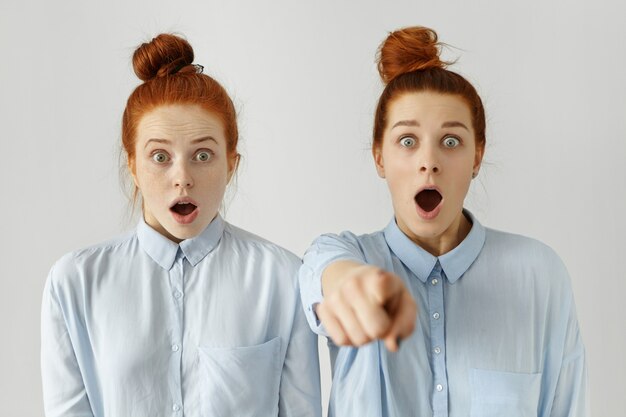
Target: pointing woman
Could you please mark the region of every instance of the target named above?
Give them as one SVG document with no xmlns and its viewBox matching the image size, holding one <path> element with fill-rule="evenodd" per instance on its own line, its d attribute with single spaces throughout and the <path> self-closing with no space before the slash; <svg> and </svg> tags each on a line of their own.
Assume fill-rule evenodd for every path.
<svg viewBox="0 0 626 417">
<path fill-rule="evenodd" d="M 392 32 L 380 47 L 379 72 L 386 85 L 376 108 L 372 151 L 377 172 L 388 183 L 395 216 L 384 230 L 359 236 L 349 232 L 318 237 L 306 254 L 300 272 L 302 297 L 312 329 L 331 336 L 338 346 L 332 346 L 333 378 L 329 415 L 336 416 L 586 416 L 585 391 L 586 379 L 585 354 L 577 322 L 569 277 L 559 257 L 549 248 L 536 240 L 486 228 L 463 205 L 471 180 L 478 175 L 485 148 L 485 117 L 482 103 L 473 85 L 440 62 L 436 32 L 426 28 L 414 27 Z"/>
<path fill-rule="evenodd" d="M 218 212 L 227 186 L 238 165 L 237 126 L 234 107 L 224 88 L 193 63 L 194 53 L 187 41 L 165 33 L 136 49 L 133 58 L 134 71 L 143 82 L 131 93 L 123 116 L 122 141 L 143 214 L 136 230 L 125 236 L 65 255 L 53 267 L 46 283 L 42 311 L 42 371 L 46 416 L 320 416 L 319 377 L 316 336 L 309 330 L 299 302 L 296 275 L 300 262 L 294 255 L 265 240 L 225 222 Z"/>
</svg>

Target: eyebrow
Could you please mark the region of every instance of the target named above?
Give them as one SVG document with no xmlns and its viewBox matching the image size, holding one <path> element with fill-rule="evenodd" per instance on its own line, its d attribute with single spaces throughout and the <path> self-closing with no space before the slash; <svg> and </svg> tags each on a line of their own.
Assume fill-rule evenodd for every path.
<svg viewBox="0 0 626 417">
<path fill-rule="evenodd" d="M 420 123 L 416 120 L 402 120 L 397 122 L 392 126 L 392 129 L 397 127 L 400 126 L 413 126 L 420 127 Z M 458 121 L 447 121 L 449 122 L 444 122 L 441 127 L 443 128 L 458 127 L 463 128 L 469 132 L 469 130 L 466 125 Z"/>
<path fill-rule="evenodd" d="M 403 120 L 396 122 L 392 127 L 392 129 L 397 127 L 400 126 L 415 126 L 419 127 L 420 125 L 418 121 L 416 120 Z"/>
<path fill-rule="evenodd" d="M 217 140 L 211 136 L 205 136 L 207 137 L 202 137 L 191 141 L 191 144 L 196 144 L 207 141 L 212 141 L 216 143 L 217 145 Z M 149 143 L 153 142 L 160 143 L 171 144 L 169 143 L 173 142 L 167 139 L 154 138 L 150 138 L 146 143 L 144 147 L 145 148 L 147 147 Z"/>
<path fill-rule="evenodd" d="M 447 121 L 449 122 L 445 122 L 442 124 L 442 128 L 456 127 L 460 127 L 463 128 L 469 132 L 469 131 L 468 127 L 464 124 L 458 121 Z"/>
</svg>

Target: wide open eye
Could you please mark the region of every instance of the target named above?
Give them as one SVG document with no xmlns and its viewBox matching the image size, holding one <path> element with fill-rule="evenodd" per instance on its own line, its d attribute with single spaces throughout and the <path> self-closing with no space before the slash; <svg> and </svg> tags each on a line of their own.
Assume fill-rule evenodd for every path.
<svg viewBox="0 0 626 417">
<path fill-rule="evenodd" d="M 452 136 L 448 136 L 443 139 L 443 145 L 447 148 L 454 148 L 460 145 L 461 141 L 457 138 Z"/>
<path fill-rule="evenodd" d="M 194 160 L 201 162 L 205 162 L 210 160 L 212 156 L 212 154 L 208 151 L 200 151 L 194 156 Z"/>
<path fill-rule="evenodd" d="M 416 142 L 415 138 L 408 136 L 404 136 L 406 137 L 402 137 L 399 142 L 401 146 L 408 148 L 415 146 Z"/>
<path fill-rule="evenodd" d="M 169 161 L 170 159 L 168 155 L 166 153 L 162 152 L 157 152 L 152 155 L 153 162 L 154 161 L 158 163 L 164 163 Z"/>
</svg>

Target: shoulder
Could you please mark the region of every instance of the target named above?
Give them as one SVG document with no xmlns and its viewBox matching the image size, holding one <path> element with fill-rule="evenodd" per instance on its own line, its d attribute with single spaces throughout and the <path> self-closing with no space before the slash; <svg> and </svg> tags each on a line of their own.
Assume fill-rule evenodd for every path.
<svg viewBox="0 0 626 417">
<path fill-rule="evenodd" d="M 496 258 L 501 264 L 512 266 L 516 266 L 528 274 L 543 276 L 547 274 L 554 280 L 564 282 L 569 282 L 569 277 L 566 267 L 555 250 L 546 244 L 534 238 L 512 233 L 486 228 L 485 243 L 483 251 L 489 258 L 493 262 Z"/>
<path fill-rule="evenodd" d="M 246 256 L 255 254 L 260 255 L 268 260 L 284 262 L 286 264 L 292 264 L 295 266 L 299 266 L 301 262 L 300 258 L 290 251 L 264 238 L 226 222 L 225 221 L 224 236 L 229 242 L 233 246 L 238 250 L 242 252 L 241 254 Z"/>
<path fill-rule="evenodd" d="M 50 271 L 49 278 L 50 284 L 54 287 L 70 285 L 74 283 L 87 272 L 114 258 L 124 257 L 128 255 L 136 241 L 136 233 L 133 231 L 108 240 L 67 253 L 57 260 L 52 267 Z"/>
<path fill-rule="evenodd" d="M 311 245 L 304 254 L 303 263 L 306 269 L 313 271 L 317 274 L 320 274 L 326 266 L 333 262 L 341 260 L 350 260 L 356 262 L 382 265 L 385 263 L 380 258 L 388 252 L 386 243 L 383 231 L 378 231 L 373 233 L 358 235 L 350 231 L 344 231 L 339 234 L 329 233 L 321 235 L 314 240 Z"/>
<path fill-rule="evenodd" d="M 530 257 L 537 258 L 544 260 L 560 261 L 558 254 L 548 245 L 534 238 L 517 234 L 502 231 L 489 228 L 486 228 L 485 241 L 485 245 L 493 249 L 500 247 L 505 254 L 514 255 L 522 257 Z"/>
<path fill-rule="evenodd" d="M 330 250 L 344 248 L 353 250 L 363 254 L 372 248 L 378 248 L 386 244 L 383 231 L 378 231 L 367 234 L 356 234 L 350 231 L 344 231 L 338 234 L 330 233 L 322 234 L 313 241 L 312 247 L 322 250 Z"/>
</svg>

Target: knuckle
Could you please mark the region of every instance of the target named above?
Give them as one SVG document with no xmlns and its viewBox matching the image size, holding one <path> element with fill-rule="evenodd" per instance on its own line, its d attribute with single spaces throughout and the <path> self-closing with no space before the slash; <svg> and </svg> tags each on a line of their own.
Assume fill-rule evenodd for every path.
<svg viewBox="0 0 626 417">
<path fill-rule="evenodd" d="M 386 334 L 387 333 L 387 329 L 385 329 L 382 327 L 377 327 L 372 334 L 372 338 L 375 339 L 379 339 L 383 338 Z"/>
<path fill-rule="evenodd" d="M 336 311 L 338 307 L 342 302 L 342 298 L 340 293 L 334 293 L 325 299 L 324 303 L 320 304 L 320 306 L 324 306 L 323 308 L 328 312 L 329 310 L 334 311 Z"/>
<path fill-rule="evenodd" d="M 355 275 L 363 276 L 368 274 L 370 271 L 375 270 L 380 268 L 377 267 L 369 264 L 365 264 L 354 270 L 355 271 Z"/>
<path fill-rule="evenodd" d="M 371 340 L 370 338 L 364 335 L 354 339 L 354 345 L 357 346 L 362 346 L 370 342 Z"/>
<path fill-rule="evenodd" d="M 341 292 L 343 296 L 350 296 L 356 293 L 360 292 L 360 281 L 358 277 L 354 276 L 349 279 L 342 285 Z"/>
<path fill-rule="evenodd" d="M 384 273 L 383 269 L 378 269 L 374 272 L 368 276 L 370 285 L 373 291 L 377 293 L 383 293 L 390 283 L 390 279 L 389 275 Z"/>
<path fill-rule="evenodd" d="M 370 321 L 367 331 L 368 336 L 373 339 L 378 339 L 382 337 L 386 334 L 387 330 L 387 326 L 383 323 L 379 321 L 372 321 L 371 323 Z"/>
<path fill-rule="evenodd" d="M 336 345 L 344 346 L 349 344 L 350 341 L 347 336 L 343 333 L 336 333 L 335 335 L 331 334 L 331 336 Z"/>
</svg>

